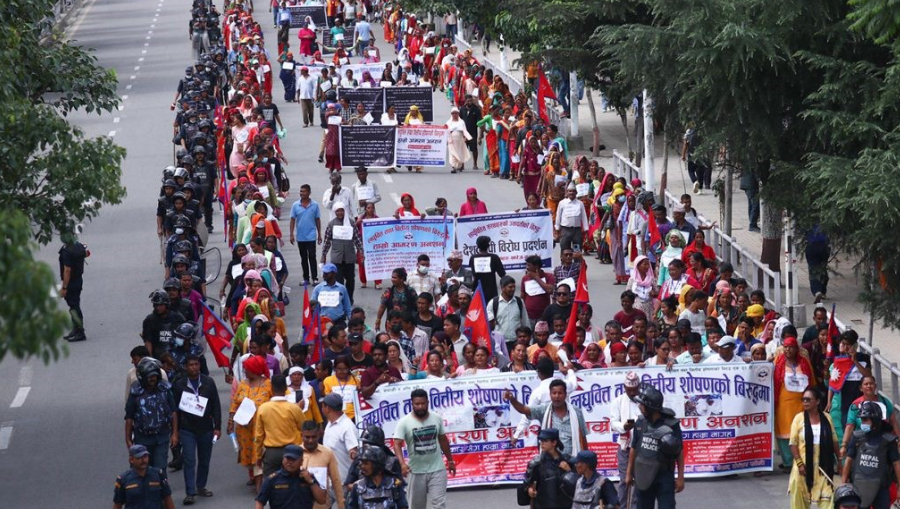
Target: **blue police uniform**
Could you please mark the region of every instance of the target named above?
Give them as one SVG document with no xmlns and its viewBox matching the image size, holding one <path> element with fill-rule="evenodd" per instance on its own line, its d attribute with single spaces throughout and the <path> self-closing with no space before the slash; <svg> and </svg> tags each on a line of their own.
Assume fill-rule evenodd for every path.
<svg viewBox="0 0 900 509">
<path fill-rule="evenodd" d="M 310 485 L 298 475 L 293 475 L 282 468 L 268 476 L 264 481 L 256 500 L 264 505 L 268 503 L 272 509 L 312 509 L 314 500 Z"/>
<path fill-rule="evenodd" d="M 160 509 L 163 505 L 163 501 L 171 495 L 171 490 L 164 470 L 148 466 L 144 476 L 139 475 L 133 468 L 126 471 L 117 477 L 115 485 L 114 498 L 114 503 L 121 504 L 127 509 Z"/>
<path fill-rule="evenodd" d="M 370 478 L 364 477 L 355 482 L 350 491 L 347 501 L 347 509 L 407 509 L 409 505 L 406 497 L 404 484 L 402 480 L 390 475 L 385 472 L 379 485 L 375 485 Z"/>
</svg>

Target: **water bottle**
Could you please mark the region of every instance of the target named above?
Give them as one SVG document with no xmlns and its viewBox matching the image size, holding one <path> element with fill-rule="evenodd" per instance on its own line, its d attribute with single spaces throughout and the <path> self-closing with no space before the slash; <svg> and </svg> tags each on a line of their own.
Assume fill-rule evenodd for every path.
<svg viewBox="0 0 900 509">
<path fill-rule="evenodd" d="M 239 451 L 239 445 L 237 440 L 236 433 L 233 432 L 229 435 L 236 453 L 237 452 Z"/>
</svg>

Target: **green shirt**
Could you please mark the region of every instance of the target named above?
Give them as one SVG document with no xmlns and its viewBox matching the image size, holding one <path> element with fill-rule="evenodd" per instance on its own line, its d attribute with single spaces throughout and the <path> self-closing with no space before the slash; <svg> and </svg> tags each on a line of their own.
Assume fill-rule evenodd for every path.
<svg viewBox="0 0 900 509">
<path fill-rule="evenodd" d="M 423 420 L 418 419 L 413 413 L 408 414 L 399 421 L 394 433 L 394 439 L 400 439 L 404 441 L 408 452 L 408 458 L 407 462 L 411 472 L 416 474 L 436 472 L 445 469 L 439 442 L 439 437 L 445 434 L 441 416 L 430 411 L 428 417 Z"/>
</svg>

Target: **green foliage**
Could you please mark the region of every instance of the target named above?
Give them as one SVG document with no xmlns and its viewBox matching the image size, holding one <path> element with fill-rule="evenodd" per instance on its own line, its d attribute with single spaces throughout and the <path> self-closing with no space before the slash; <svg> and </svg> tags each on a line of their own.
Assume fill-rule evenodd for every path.
<svg viewBox="0 0 900 509">
<path fill-rule="evenodd" d="M 68 352 L 64 346 L 60 349 L 59 340 L 71 323 L 68 313 L 58 308 L 56 299 L 50 295 L 56 281 L 54 274 L 47 264 L 34 260 L 32 253 L 36 247 L 30 236 L 29 219 L 19 211 L 10 210 L 4 212 L 0 227 L 0 264 L 8 269 L 0 271 L 0 286 L 14 291 L 5 291 L 0 304 L 0 362 L 9 354 L 19 359 L 37 355 L 46 363 Z"/>
<path fill-rule="evenodd" d="M 49 290 L 55 279 L 48 267 L 32 260 L 32 234 L 39 244 L 47 244 L 56 236 L 71 237 L 76 224 L 96 216 L 102 204 L 120 204 L 126 193 L 120 182 L 122 161 L 126 152 L 107 138 L 88 139 L 78 127 L 69 124 L 66 117 L 73 112 L 100 113 L 113 110 L 119 103 L 114 73 L 101 67 L 90 52 L 53 34 L 48 21 L 52 14 L 53 0 L 14 0 L 0 3 L 0 104 L 0 188 L 3 237 L 6 248 L 0 251 L 6 270 L 0 278 L 10 278 L 3 287 L 17 290 L 5 292 L 0 308 L 0 360 L 7 352 L 16 357 L 39 355 L 47 362 L 61 353 L 56 345 L 69 318 L 60 313 Z"/>
</svg>

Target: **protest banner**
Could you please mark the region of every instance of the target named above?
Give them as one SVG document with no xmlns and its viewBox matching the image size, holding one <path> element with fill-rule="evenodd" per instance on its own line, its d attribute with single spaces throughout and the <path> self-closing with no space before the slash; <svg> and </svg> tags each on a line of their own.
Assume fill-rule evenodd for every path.
<svg viewBox="0 0 900 509">
<path fill-rule="evenodd" d="M 366 111 L 372 115 L 372 123 L 379 123 L 384 109 L 384 93 L 382 88 L 371 88 L 361 87 L 357 88 L 337 87 L 337 95 L 339 100 L 345 97 L 348 99 L 352 111 L 356 111 L 357 104 L 362 103 Z"/>
<path fill-rule="evenodd" d="M 328 28 L 328 20 L 326 14 L 324 5 L 310 5 L 308 6 L 286 6 L 291 13 L 291 28 L 297 28 L 301 26 L 301 23 L 305 22 L 307 16 L 311 18 L 317 29 Z"/>
<path fill-rule="evenodd" d="M 354 168 L 359 166 L 376 167 L 389 167 L 394 165 L 396 134 L 396 128 L 392 126 L 371 125 L 349 126 L 341 125 L 339 129 L 339 142 L 341 162 L 341 167 Z"/>
<path fill-rule="evenodd" d="M 418 166 L 443 168 L 446 164 L 447 154 L 448 130 L 444 125 L 420 125 L 416 126 L 398 126 L 397 131 L 396 156 L 396 165 L 401 166 Z"/>
<path fill-rule="evenodd" d="M 381 385 L 369 400 L 362 400 L 356 418 L 360 428 L 375 425 L 382 426 L 387 437 L 392 437 L 398 421 L 411 410 L 410 391 L 422 387 L 429 395 L 430 411 L 442 417 L 457 468 L 456 476 L 449 478 L 449 486 L 456 487 L 516 483 L 522 480 L 528 463 L 537 452 L 538 421 L 532 421 L 513 447 L 511 443 L 521 416 L 502 396 L 507 389 L 520 401 L 526 404 L 539 381 L 535 372 L 454 378 L 450 380 L 423 380 Z M 666 407 L 673 409 L 681 422 L 687 478 L 698 478 L 772 470 L 773 390 L 772 383 L 773 367 L 771 363 L 675 366 L 672 371 L 654 367 L 637 370 L 643 382 L 653 385 L 663 393 Z M 598 474 L 618 479 L 616 455 L 618 434 L 613 432 L 610 420 L 611 401 L 624 392 L 625 373 L 636 368 L 616 368 L 577 371 L 578 387 L 570 396 L 569 402 L 582 410 L 587 425 L 589 449 L 598 454 Z"/>
<path fill-rule="evenodd" d="M 477 252 L 476 241 L 479 236 L 487 236 L 491 238 L 489 252 L 499 255 L 506 271 L 525 269 L 525 258 L 534 254 L 541 256 L 543 268 L 552 267 L 553 243 L 553 222 L 548 209 L 534 211 L 522 210 L 518 212 L 473 215 L 458 218 L 457 223 L 456 238 L 458 249 L 463 252 L 463 265 L 468 266 L 469 258 Z"/>
<path fill-rule="evenodd" d="M 438 273 L 445 268 L 447 255 L 453 248 L 452 244 L 454 225 L 452 216 L 440 217 L 397 219 L 367 219 L 363 221 L 362 232 L 362 240 L 365 257 L 365 271 L 367 279 L 380 279 L 389 280 L 393 270 L 400 267 L 410 270 L 416 268 L 418 255 L 427 254 L 431 259 L 431 270 Z"/>
<path fill-rule="evenodd" d="M 425 122 L 433 122 L 433 94 L 430 86 L 412 86 L 408 87 L 391 87 L 385 89 L 385 109 L 392 105 L 394 106 L 397 117 L 402 123 L 409 111 L 409 107 L 413 105 L 418 106 L 419 110 L 423 117 Z"/>
<path fill-rule="evenodd" d="M 377 84 L 387 64 L 383 63 L 360 64 L 349 64 L 340 66 L 336 69 L 341 79 L 345 78 L 347 70 L 352 70 L 354 79 L 361 82 L 363 73 L 368 70 Z M 308 65 L 309 69 L 311 75 L 317 76 L 321 75 L 322 69 L 328 66 L 318 65 Z"/>
</svg>

